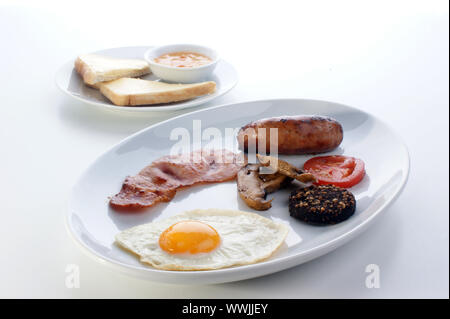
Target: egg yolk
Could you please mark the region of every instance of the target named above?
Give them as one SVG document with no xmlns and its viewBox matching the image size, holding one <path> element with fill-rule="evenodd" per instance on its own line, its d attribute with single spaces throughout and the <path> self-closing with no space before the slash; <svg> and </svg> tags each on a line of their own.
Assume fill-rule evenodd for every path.
<svg viewBox="0 0 450 319">
<path fill-rule="evenodd" d="M 159 237 L 159 246 L 165 251 L 172 254 L 183 253 L 197 254 L 200 253 L 208 253 L 215 249 L 220 244 L 220 237 L 216 230 L 211 226 L 199 221 L 181 221 L 167 228 Z"/>
</svg>

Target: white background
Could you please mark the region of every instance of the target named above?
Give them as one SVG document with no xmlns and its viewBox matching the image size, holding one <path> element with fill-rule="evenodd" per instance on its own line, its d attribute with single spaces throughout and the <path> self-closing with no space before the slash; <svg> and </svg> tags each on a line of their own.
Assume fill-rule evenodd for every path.
<svg viewBox="0 0 450 319">
<path fill-rule="evenodd" d="M 1 218 L 0 223 L 0 297 L 42 297 L 73 298 L 88 297 L 179 298 L 336 298 L 449 297 L 449 83 L 448 1 L 317 1 L 305 3 L 296 1 L 128 1 L 112 6 L 113 1 L 39 2 L 40 6 L 18 2 L 13 5 L 6 3 L 0 7 L 0 140 L 1 144 L 0 169 Z M 289 270 L 261 278 L 228 284 L 205 286 L 175 286 L 148 282 L 116 273 L 82 253 L 67 234 L 64 219 L 67 200 L 71 187 L 82 172 L 96 157 L 128 135 L 173 115 L 129 115 L 94 109 L 61 93 L 54 84 L 55 73 L 62 64 L 82 53 L 113 47 L 136 45 L 154 45 L 178 42 L 199 43 L 213 47 L 239 71 L 240 82 L 232 92 L 205 106 L 262 98 L 308 98 L 330 100 L 361 108 L 385 120 L 404 138 L 411 155 L 411 174 L 404 192 L 375 225 L 355 240 L 328 255 Z M 378 290 L 365 288 L 365 266 L 373 263 L 381 267 L 381 286 Z M 77 264 L 80 268 L 80 289 L 68 289 L 65 285 L 67 264 Z"/>
</svg>

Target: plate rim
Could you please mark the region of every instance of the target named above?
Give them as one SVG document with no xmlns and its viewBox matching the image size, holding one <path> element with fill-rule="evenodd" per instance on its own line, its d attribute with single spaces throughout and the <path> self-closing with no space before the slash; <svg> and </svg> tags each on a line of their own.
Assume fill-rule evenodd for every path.
<svg viewBox="0 0 450 319">
<path fill-rule="evenodd" d="M 182 102 L 186 105 L 180 104 L 176 105 L 152 107 L 153 106 L 118 106 L 95 101 L 89 101 L 82 97 L 74 94 L 62 86 L 62 84 L 57 80 L 61 77 L 66 66 L 73 64 L 74 59 L 70 59 L 61 65 L 55 73 L 54 78 L 54 82 L 59 89 L 69 96 L 83 103 L 94 106 L 100 109 L 103 109 L 128 113 L 153 113 L 174 112 L 197 107 L 207 103 L 228 93 L 239 83 L 239 74 L 232 64 L 223 59 L 218 60 L 218 65 L 222 63 L 228 66 L 234 75 L 234 82 L 226 89 L 218 95 L 206 96 L 204 100 L 200 101 L 193 100 Z M 139 48 L 151 48 L 156 46 L 151 45 L 149 46 L 129 46 L 110 48 L 94 51 L 91 53 L 94 54 L 109 50 Z"/>
<path fill-rule="evenodd" d="M 301 264 L 326 254 L 343 245 L 360 234 L 400 196 L 406 185 L 410 174 L 410 156 L 408 148 L 402 137 L 388 124 L 379 118 L 368 112 L 355 107 L 340 103 L 317 99 L 289 98 L 275 98 L 271 99 L 261 99 L 240 101 L 218 105 L 181 114 L 151 125 L 128 136 L 108 148 L 85 168 L 72 186 L 67 202 L 65 218 L 65 225 L 69 235 L 88 256 L 109 267 L 118 270 L 122 273 L 142 278 L 156 282 L 183 284 L 198 284 L 198 282 L 209 284 L 222 283 L 254 278 L 284 270 Z M 266 260 L 260 263 L 235 267 L 212 270 L 198 271 L 172 271 L 149 268 L 143 269 L 101 255 L 89 247 L 77 237 L 70 219 L 72 210 L 71 209 L 75 187 L 80 183 L 87 174 L 89 169 L 114 149 L 146 131 L 180 118 L 190 116 L 196 113 L 209 112 L 215 109 L 228 107 L 238 104 L 273 102 L 279 101 L 290 102 L 317 102 L 334 104 L 345 107 L 354 111 L 361 112 L 373 118 L 389 128 L 392 133 L 398 140 L 405 154 L 405 163 L 402 169 L 405 173 L 398 185 L 386 202 L 375 210 L 373 214 L 350 230 L 328 241 L 296 254 Z M 251 275 L 238 276 L 234 279 L 219 279 L 214 277 L 234 275 L 251 271 Z M 165 275 L 157 279 L 161 273 Z M 200 279 L 199 273 L 205 278 Z"/>
</svg>

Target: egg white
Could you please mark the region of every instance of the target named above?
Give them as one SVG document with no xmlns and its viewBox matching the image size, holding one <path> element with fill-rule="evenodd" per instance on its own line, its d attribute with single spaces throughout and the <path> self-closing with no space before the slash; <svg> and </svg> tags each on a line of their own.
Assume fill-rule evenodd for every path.
<svg viewBox="0 0 450 319">
<path fill-rule="evenodd" d="M 184 212 L 166 219 L 133 227 L 123 231 L 116 236 L 116 242 L 122 247 L 138 255 L 142 263 L 148 264 L 158 269 L 171 270 L 209 270 L 255 263 L 270 257 L 283 243 L 288 233 L 288 227 L 280 223 L 276 223 L 269 219 L 254 213 L 240 211 L 213 209 L 203 209 Z M 213 227 L 218 233 L 221 239 L 220 245 L 210 253 L 194 254 L 170 254 L 160 248 L 159 243 L 160 234 L 170 226 L 184 220 L 194 220 L 203 222 Z"/>
</svg>

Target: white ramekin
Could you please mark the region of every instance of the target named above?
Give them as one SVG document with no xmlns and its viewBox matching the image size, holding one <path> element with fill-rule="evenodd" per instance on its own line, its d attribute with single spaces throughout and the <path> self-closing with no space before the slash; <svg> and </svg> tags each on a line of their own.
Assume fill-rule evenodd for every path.
<svg viewBox="0 0 450 319">
<path fill-rule="evenodd" d="M 174 44 L 172 45 L 167 45 L 155 47 L 147 50 L 144 56 L 147 61 L 150 65 L 150 68 L 153 74 L 165 81 L 180 83 L 191 83 L 205 81 L 211 75 L 219 60 L 218 53 L 214 50 L 205 46 L 189 44 Z M 172 52 L 179 52 L 182 51 L 187 51 L 199 53 L 207 56 L 211 58 L 212 62 L 208 64 L 196 67 L 184 68 L 169 66 L 156 63 L 154 59 L 164 54 Z"/>
</svg>

